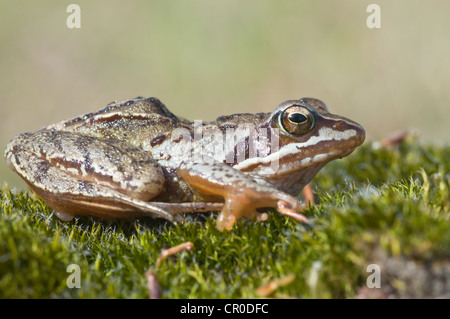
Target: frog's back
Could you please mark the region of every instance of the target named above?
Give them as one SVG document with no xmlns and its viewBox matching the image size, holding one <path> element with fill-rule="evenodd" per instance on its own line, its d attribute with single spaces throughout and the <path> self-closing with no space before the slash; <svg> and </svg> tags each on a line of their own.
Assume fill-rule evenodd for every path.
<svg viewBox="0 0 450 319">
<path fill-rule="evenodd" d="M 146 98 L 138 97 L 133 99 L 118 102 L 116 101 L 109 104 L 104 108 L 96 112 L 89 113 L 45 127 L 44 130 L 53 130 L 77 132 L 84 135 L 125 140 L 134 145 L 142 147 L 149 143 L 155 138 L 163 136 L 168 132 L 177 127 L 189 127 L 189 122 L 176 116 L 167 109 L 163 103 L 156 98 Z"/>
<path fill-rule="evenodd" d="M 182 122 L 187 121 L 178 117 L 171 113 L 167 108 L 159 99 L 151 97 L 149 98 L 144 98 L 140 96 L 135 98 L 122 101 L 114 101 L 110 103 L 104 108 L 96 112 L 88 113 L 69 120 L 62 121 L 49 127 L 56 128 L 63 126 L 66 128 L 73 126 L 77 126 L 93 118 L 100 117 L 107 118 L 108 115 L 112 116 L 115 115 L 130 114 L 128 115 L 136 114 L 159 115 L 166 118 Z"/>
</svg>

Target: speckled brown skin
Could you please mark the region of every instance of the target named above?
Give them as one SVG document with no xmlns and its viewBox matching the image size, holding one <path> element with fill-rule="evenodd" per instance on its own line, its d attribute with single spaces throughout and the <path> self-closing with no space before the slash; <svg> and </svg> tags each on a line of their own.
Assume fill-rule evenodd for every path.
<svg viewBox="0 0 450 319">
<path fill-rule="evenodd" d="M 326 162 L 349 155 L 364 139 L 364 130 L 355 122 L 329 113 L 324 103 L 315 99 L 288 100 L 271 113 L 225 115 L 210 123 L 190 122 L 174 115 L 156 98 L 138 98 L 122 102 L 113 102 L 102 110 L 45 127 L 37 132 L 19 134 L 8 144 L 5 154 L 8 165 L 22 177 L 35 192 L 55 210 L 60 218 L 68 220 L 75 215 L 91 215 L 103 218 L 129 218 L 148 216 L 176 220 L 178 213 L 221 210 L 216 224 L 220 230 L 229 230 L 237 219 L 243 217 L 264 219 L 265 215 L 256 213 L 258 208 L 274 207 L 287 216 L 302 220 L 302 214 L 295 213 L 304 207 L 294 198 Z"/>
</svg>

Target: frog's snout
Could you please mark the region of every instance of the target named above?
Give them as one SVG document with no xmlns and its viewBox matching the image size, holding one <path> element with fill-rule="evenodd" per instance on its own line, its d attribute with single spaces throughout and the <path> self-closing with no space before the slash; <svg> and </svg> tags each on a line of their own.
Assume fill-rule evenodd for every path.
<svg viewBox="0 0 450 319">
<path fill-rule="evenodd" d="M 355 128 L 355 129 L 357 132 L 356 136 L 356 140 L 357 146 L 361 145 L 364 142 L 365 138 L 365 131 L 363 127 L 361 125 L 357 124 Z"/>
<path fill-rule="evenodd" d="M 365 131 L 363 127 L 359 124 L 353 121 L 346 119 L 344 120 L 335 121 L 337 122 L 333 124 L 333 129 L 341 132 L 349 132 L 348 137 L 349 135 L 348 141 L 351 147 L 354 148 L 358 147 L 360 145 L 364 142 L 365 138 Z"/>
</svg>

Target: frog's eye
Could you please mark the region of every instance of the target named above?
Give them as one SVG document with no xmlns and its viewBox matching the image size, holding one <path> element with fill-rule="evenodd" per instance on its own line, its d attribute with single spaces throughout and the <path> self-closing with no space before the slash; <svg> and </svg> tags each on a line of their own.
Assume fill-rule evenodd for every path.
<svg viewBox="0 0 450 319">
<path fill-rule="evenodd" d="M 313 129 L 315 123 L 314 119 L 314 115 L 306 108 L 302 106 L 295 105 L 289 107 L 282 112 L 279 116 L 279 123 L 281 128 L 286 132 L 293 135 L 299 136 L 307 133 Z"/>
</svg>

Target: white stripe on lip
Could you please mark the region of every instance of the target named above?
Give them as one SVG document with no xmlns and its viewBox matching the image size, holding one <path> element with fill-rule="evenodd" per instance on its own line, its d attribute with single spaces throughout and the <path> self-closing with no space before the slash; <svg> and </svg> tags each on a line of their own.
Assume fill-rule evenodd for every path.
<svg viewBox="0 0 450 319">
<path fill-rule="evenodd" d="M 299 149 L 308 147 L 324 141 L 334 140 L 338 141 L 347 140 L 357 135 L 356 130 L 352 129 L 347 130 L 343 131 L 338 131 L 327 127 L 322 127 L 319 131 L 317 136 L 313 136 L 305 142 L 301 143 L 292 143 L 287 145 L 283 147 L 278 151 L 267 156 L 262 158 L 256 157 L 250 158 L 243 161 L 234 166 L 235 169 L 242 170 L 254 165 L 259 164 L 267 164 L 280 159 L 288 155 L 297 153 Z M 321 154 L 323 156 L 327 154 Z"/>
</svg>

